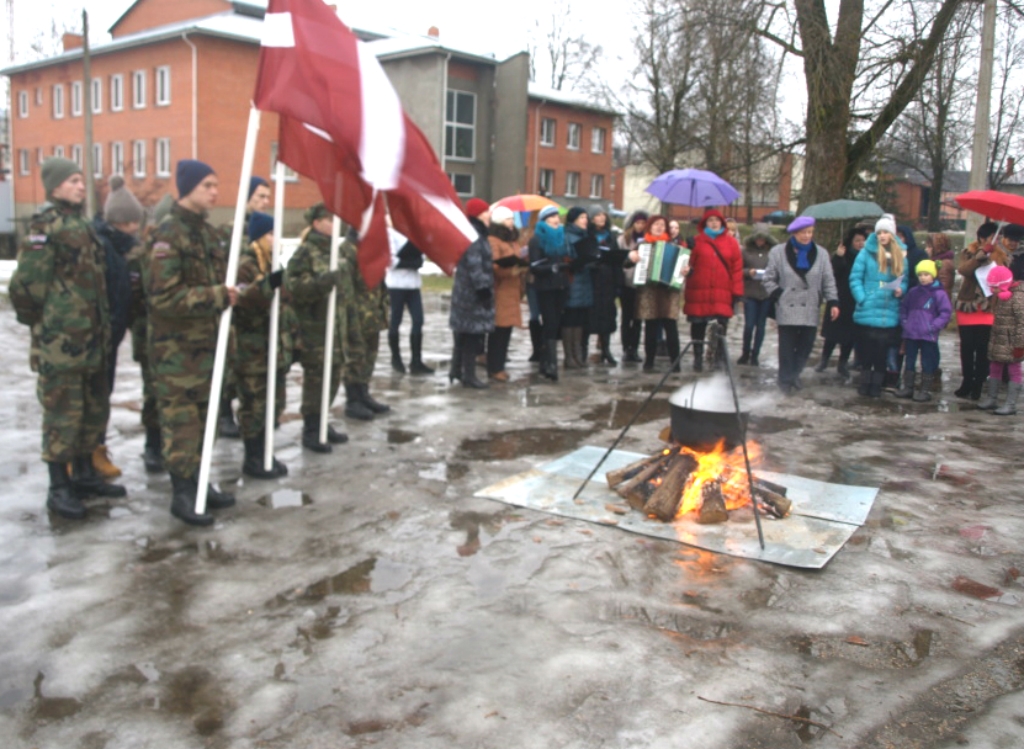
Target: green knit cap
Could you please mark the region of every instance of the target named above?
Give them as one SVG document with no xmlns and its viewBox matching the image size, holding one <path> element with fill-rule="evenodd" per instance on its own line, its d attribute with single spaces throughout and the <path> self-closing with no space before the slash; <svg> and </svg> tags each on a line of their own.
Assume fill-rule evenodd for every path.
<svg viewBox="0 0 1024 749">
<path fill-rule="evenodd" d="M 159 225 L 162 221 L 169 213 L 174 204 L 174 199 L 172 195 L 167 194 L 157 203 L 153 210 L 153 225 Z"/>
<path fill-rule="evenodd" d="M 323 202 L 311 206 L 305 213 L 304 218 L 308 225 L 312 225 L 314 221 L 327 217 L 331 217 L 333 214 L 328 210 Z"/>
<path fill-rule="evenodd" d="M 82 174 L 83 170 L 73 161 L 62 157 L 50 157 L 45 160 L 42 166 L 42 179 L 47 196 L 69 178 L 76 174 Z"/>
</svg>

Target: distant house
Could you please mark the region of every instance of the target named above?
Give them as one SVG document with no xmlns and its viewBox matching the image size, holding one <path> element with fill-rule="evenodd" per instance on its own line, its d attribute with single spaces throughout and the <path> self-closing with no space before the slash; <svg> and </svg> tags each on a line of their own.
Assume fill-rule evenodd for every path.
<svg viewBox="0 0 1024 749">
<path fill-rule="evenodd" d="M 915 170 L 903 169 L 890 172 L 889 180 L 894 197 L 894 204 L 891 208 L 899 219 L 915 228 L 924 228 L 928 220 L 929 205 L 932 189 L 931 179 Z M 967 217 L 966 211 L 960 208 L 955 201 L 955 197 L 968 190 L 970 172 L 962 170 L 951 170 L 944 173 L 940 209 L 940 220 L 945 228 L 961 228 Z"/>
</svg>

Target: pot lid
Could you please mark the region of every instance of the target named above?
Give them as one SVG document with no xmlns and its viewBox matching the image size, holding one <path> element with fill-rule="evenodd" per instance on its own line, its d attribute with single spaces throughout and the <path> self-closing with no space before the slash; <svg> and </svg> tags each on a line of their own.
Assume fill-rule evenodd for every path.
<svg viewBox="0 0 1024 749">
<path fill-rule="evenodd" d="M 713 413 L 735 413 L 735 407 L 731 387 L 727 376 L 723 374 L 707 378 L 700 378 L 691 384 L 685 385 L 673 393 L 669 400 L 672 405 L 692 410 Z"/>
</svg>

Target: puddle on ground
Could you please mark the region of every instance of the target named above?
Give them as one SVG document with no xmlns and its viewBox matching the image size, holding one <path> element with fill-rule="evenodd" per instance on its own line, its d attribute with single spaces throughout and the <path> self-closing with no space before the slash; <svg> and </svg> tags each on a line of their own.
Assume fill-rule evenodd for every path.
<svg viewBox="0 0 1024 749">
<path fill-rule="evenodd" d="M 165 682 L 160 701 L 160 707 L 173 714 L 188 716 L 193 716 L 193 724 L 197 732 L 203 736 L 210 736 L 224 725 L 224 714 L 228 707 L 223 688 L 208 669 L 200 666 L 188 666 L 170 675 Z"/>
<path fill-rule="evenodd" d="M 399 429 L 387 429 L 387 442 L 390 444 L 404 444 L 412 442 L 420 437 L 420 434 Z"/>
<path fill-rule="evenodd" d="M 160 562 L 174 555 L 181 553 L 198 553 L 199 549 L 197 542 L 192 544 L 176 545 L 156 546 L 149 548 L 139 557 L 139 561 L 147 564 Z"/>
<path fill-rule="evenodd" d="M 40 721 L 61 720 L 76 714 L 82 709 L 83 705 L 79 700 L 73 698 L 59 697 L 45 697 L 42 693 L 42 684 L 46 675 L 40 670 L 34 680 L 34 698 L 31 711 L 34 721 Z"/>
<path fill-rule="evenodd" d="M 465 512 L 453 512 L 450 516 L 450 524 L 453 529 L 466 531 L 466 542 L 456 547 L 457 554 L 462 557 L 473 556 L 479 551 L 482 545 L 480 537 L 481 526 L 486 531 L 487 535 L 494 537 L 508 518 L 503 511 L 491 514 L 469 511 Z"/>
<path fill-rule="evenodd" d="M 282 489 L 270 493 L 257 499 L 256 503 L 264 507 L 272 509 L 307 506 L 314 503 L 313 497 L 297 490 Z"/>
<path fill-rule="evenodd" d="M 346 594 L 379 593 L 398 589 L 404 586 L 412 577 L 412 568 L 389 560 L 371 557 L 338 574 L 317 581 L 302 589 L 296 599 L 305 602 L 319 601 L 333 594 Z M 284 594 L 283 599 L 288 600 L 288 596 Z M 277 601 L 283 597 L 278 595 Z"/>
<path fill-rule="evenodd" d="M 511 460 L 530 455 L 547 455 L 568 452 L 579 447 L 585 439 L 592 434 L 593 430 L 558 428 L 543 429 L 539 428 L 529 428 L 521 430 L 499 433 L 490 433 L 482 437 L 463 440 L 456 452 L 456 458 L 460 460 L 476 461 L 485 460 Z"/>
<path fill-rule="evenodd" d="M 915 634 L 912 642 L 916 655 L 919 660 L 929 656 L 931 649 L 934 631 L 930 630 L 918 630 Z"/>
<path fill-rule="evenodd" d="M 644 400 L 616 399 L 600 405 L 581 415 L 581 419 L 593 422 L 602 428 L 621 429 L 626 426 L 644 403 Z M 640 424 L 658 420 L 670 420 L 671 408 L 668 399 L 660 399 L 656 398 L 647 404 L 635 423 Z"/>
</svg>

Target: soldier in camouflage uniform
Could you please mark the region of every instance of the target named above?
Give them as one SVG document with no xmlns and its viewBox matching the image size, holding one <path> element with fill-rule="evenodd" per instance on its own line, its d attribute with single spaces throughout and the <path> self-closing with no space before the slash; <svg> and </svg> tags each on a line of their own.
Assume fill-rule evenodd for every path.
<svg viewBox="0 0 1024 749">
<path fill-rule="evenodd" d="M 372 420 L 376 414 L 390 412 L 390 407 L 375 400 L 370 396 L 368 388 L 378 354 L 380 331 L 388 329 L 388 316 L 389 302 L 385 287 L 381 283 L 371 289 L 367 287 L 357 263 L 357 234 L 352 230 L 340 248 L 340 256 L 347 261 L 344 266 L 350 275 L 353 292 L 346 305 L 347 325 L 346 359 L 343 373 L 346 395 L 346 416 L 362 420 Z"/>
<path fill-rule="evenodd" d="M 194 511 L 206 415 L 210 400 L 210 390 L 221 312 L 237 301 L 238 290 L 224 284 L 227 256 L 216 230 L 206 221 L 207 211 L 217 202 L 218 180 L 210 166 L 196 160 L 182 160 L 177 164 L 176 177 L 179 200 L 149 238 L 148 262 L 143 268 L 143 280 L 148 311 L 147 340 L 161 426 L 164 463 L 171 476 L 173 488 L 171 514 L 192 525 L 211 525 L 214 516 Z M 234 505 L 234 497 L 209 487 L 207 505 L 212 510 Z"/>
<path fill-rule="evenodd" d="M 239 300 L 233 318 L 236 340 L 234 363 L 235 378 L 240 400 L 239 423 L 245 448 L 245 458 L 241 472 L 254 478 L 271 479 L 287 475 L 287 466 L 273 458 L 270 471 L 264 469 L 265 428 L 267 423 L 267 377 L 271 304 L 275 290 L 282 286 L 284 270 L 271 272 L 273 217 L 261 212 L 254 212 L 250 218 L 248 236 L 257 238 L 244 247 L 240 256 L 238 272 Z M 293 340 L 288 318 L 289 298 L 285 292 L 281 296 L 279 312 L 279 333 L 277 351 L 274 425 L 279 421 L 285 405 L 285 375 L 292 362 Z"/>
<path fill-rule="evenodd" d="M 82 499 L 88 496 L 124 497 L 125 488 L 103 482 L 93 468 L 92 455 L 102 438 L 109 413 L 109 387 L 107 381 L 110 330 L 103 247 L 83 213 L 85 185 L 81 170 L 73 161 L 54 157 L 43 163 L 42 176 L 48 202 L 31 219 L 28 233 L 19 250 L 18 264 L 8 290 L 19 321 L 31 326 L 38 375 L 37 394 L 43 409 L 42 459 L 48 464 L 50 483 L 46 505 L 52 512 L 70 519 L 82 519 L 87 515 Z M 72 476 L 68 475 L 67 464 L 72 463 Z"/>
<path fill-rule="evenodd" d="M 301 411 L 304 421 L 302 445 L 310 450 L 323 453 L 331 452 L 331 444 L 344 444 L 349 437 L 328 425 L 328 444 L 321 444 L 319 439 L 328 299 L 332 288 L 338 288 L 329 402 L 333 402 L 340 384 L 345 355 L 343 344 L 345 340 L 347 319 L 345 300 L 352 298 L 351 275 L 344 269 L 347 262 L 339 260 L 339 269 L 333 273 L 329 269 L 331 237 L 333 220 L 332 215 L 321 202 L 307 210 L 305 216 L 308 226 L 303 235 L 302 243 L 290 260 L 287 268 L 286 285 L 292 297 L 292 304 L 299 323 L 302 351 L 300 360 L 303 370 L 302 400 Z"/>
</svg>

